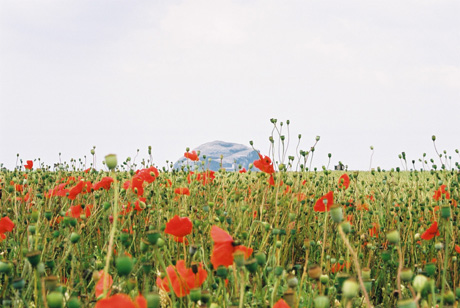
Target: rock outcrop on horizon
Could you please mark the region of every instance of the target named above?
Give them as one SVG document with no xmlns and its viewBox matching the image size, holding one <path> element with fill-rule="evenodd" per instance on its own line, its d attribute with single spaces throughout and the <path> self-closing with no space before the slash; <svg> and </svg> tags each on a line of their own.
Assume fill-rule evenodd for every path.
<svg viewBox="0 0 460 308">
<path fill-rule="evenodd" d="M 194 162 L 189 160 L 187 164 L 187 158 L 182 157 L 174 163 L 174 169 L 179 169 L 183 166 L 189 166 L 192 171 L 198 166 L 198 170 L 203 170 L 202 161 L 205 161 L 204 168 L 215 171 L 220 170 L 222 162 L 222 167 L 228 171 L 235 171 L 239 170 L 239 165 L 247 170 L 249 169 L 249 164 L 259 159 L 258 153 L 251 148 L 247 146 L 240 144 L 221 141 L 213 141 L 201 145 L 193 149 L 198 153 L 200 153 L 199 157 L 200 161 Z M 221 154 L 223 158 L 221 162 Z"/>
</svg>

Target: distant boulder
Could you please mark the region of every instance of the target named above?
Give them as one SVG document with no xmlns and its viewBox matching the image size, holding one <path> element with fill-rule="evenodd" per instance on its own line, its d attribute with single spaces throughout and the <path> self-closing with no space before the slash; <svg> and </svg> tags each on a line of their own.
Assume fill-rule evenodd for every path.
<svg viewBox="0 0 460 308">
<path fill-rule="evenodd" d="M 193 149 L 201 154 L 199 156 L 200 162 L 189 161 L 184 157 L 182 157 L 175 162 L 174 167 L 175 169 L 179 169 L 183 166 L 187 167 L 187 164 L 193 171 L 198 165 L 198 170 L 203 170 L 202 161 L 205 161 L 204 168 L 215 171 L 220 170 L 222 162 L 222 167 L 228 171 L 235 171 L 239 170 L 239 165 L 247 170 L 249 169 L 249 164 L 259 159 L 258 153 L 251 148 L 241 144 L 219 141 L 208 142 Z M 221 156 L 223 157 L 221 162 Z"/>
</svg>

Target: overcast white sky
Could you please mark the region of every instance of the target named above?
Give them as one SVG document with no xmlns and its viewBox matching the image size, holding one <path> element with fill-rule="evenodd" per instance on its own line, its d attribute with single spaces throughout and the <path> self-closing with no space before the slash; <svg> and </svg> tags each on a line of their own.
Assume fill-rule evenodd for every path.
<svg viewBox="0 0 460 308">
<path fill-rule="evenodd" d="M 435 157 L 431 136 L 436 134 L 438 150 L 446 150 L 455 162 L 460 159 L 454 150 L 460 147 L 460 4 L 457 0 L 314 1 L 228 0 L 140 1 L 2 0 L 0 6 L 0 163 L 14 168 L 17 152 L 23 160 L 40 158 L 50 165 L 59 161 L 59 151 L 64 159 L 89 157 L 94 144 L 100 161 L 107 153 L 116 153 L 121 161 L 128 156 L 148 157 L 146 148 L 151 145 L 155 163 L 161 166 L 182 156 L 186 146 L 193 148 L 208 141 L 221 140 L 249 145 L 249 139 L 264 153 L 268 151 L 271 129 L 270 118 L 291 121 L 291 155 L 294 151 L 298 133 L 302 134 L 301 149 L 309 149 L 317 135 L 321 136 L 314 159 L 314 166 L 327 165 L 327 153 L 332 153 L 331 166 L 340 160 L 353 169 L 369 169 L 370 145 L 375 147 L 373 166 L 388 168 L 401 166 L 397 155 L 405 150 L 408 158 L 418 160 L 425 151 L 428 157 Z"/>
</svg>

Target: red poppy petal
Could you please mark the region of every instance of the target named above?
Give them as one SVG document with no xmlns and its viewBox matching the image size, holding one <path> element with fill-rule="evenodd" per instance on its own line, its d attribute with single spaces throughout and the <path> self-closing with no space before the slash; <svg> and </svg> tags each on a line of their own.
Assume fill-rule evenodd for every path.
<svg viewBox="0 0 460 308">
<path fill-rule="evenodd" d="M 233 238 L 226 232 L 220 228 L 216 226 L 212 226 L 211 229 L 211 237 L 216 244 L 221 243 L 229 243 L 233 242 Z"/>
</svg>

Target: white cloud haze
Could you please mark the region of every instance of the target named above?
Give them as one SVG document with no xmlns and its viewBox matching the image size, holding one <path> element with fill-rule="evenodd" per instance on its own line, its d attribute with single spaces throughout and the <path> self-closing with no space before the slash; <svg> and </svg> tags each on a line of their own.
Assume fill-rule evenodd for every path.
<svg viewBox="0 0 460 308">
<path fill-rule="evenodd" d="M 89 157 L 93 144 L 100 160 L 108 153 L 117 153 L 121 160 L 140 151 L 140 156 L 147 157 L 147 147 L 152 144 L 154 161 L 161 166 L 180 157 L 187 146 L 192 148 L 208 141 L 219 140 L 248 144 L 250 139 L 264 154 L 269 148 L 268 138 L 272 128 L 269 119 L 290 120 L 292 141 L 289 154 L 293 155 L 298 133 L 303 135 L 300 148 L 308 150 L 317 134 L 321 136 L 315 155 L 314 166 L 327 165 L 327 153 L 332 153 L 331 166 L 340 160 L 353 169 L 368 169 L 371 144 L 376 149 L 372 165 L 387 168 L 401 166 L 397 155 L 405 150 L 409 160 L 420 158 L 425 151 L 430 158 L 435 156 L 431 135 L 436 135 L 438 149 L 447 151 L 456 162 L 460 160 L 454 150 L 460 147 L 460 127 L 458 119 L 460 112 L 460 1 L 270 1 L 191 0 L 179 1 L 15 1 L 7 0 L 0 3 L 0 163 L 14 168 L 17 152 L 23 160 L 38 158 L 50 165 L 58 161 L 60 151 L 64 159 Z"/>
</svg>

